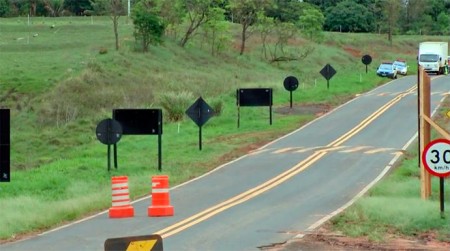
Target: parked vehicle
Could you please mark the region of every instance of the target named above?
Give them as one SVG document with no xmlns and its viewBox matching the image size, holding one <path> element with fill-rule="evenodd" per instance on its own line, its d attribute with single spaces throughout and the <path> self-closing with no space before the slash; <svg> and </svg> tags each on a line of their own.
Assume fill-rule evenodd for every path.
<svg viewBox="0 0 450 251">
<path fill-rule="evenodd" d="M 377 69 L 377 75 L 383 77 L 388 77 L 394 79 L 398 78 L 397 77 L 397 71 L 393 63 L 391 62 L 384 62 L 380 64 L 380 65 Z"/>
<path fill-rule="evenodd" d="M 397 59 L 397 60 L 393 62 L 393 66 L 394 65 L 396 69 L 398 74 L 405 75 L 407 75 L 408 66 L 404 60 Z"/>
<path fill-rule="evenodd" d="M 438 74 L 443 74 L 445 69 L 445 63 L 448 58 L 448 42 L 422 42 L 419 46 L 418 62 L 420 66 L 422 66 L 426 72 L 430 72 Z"/>
</svg>

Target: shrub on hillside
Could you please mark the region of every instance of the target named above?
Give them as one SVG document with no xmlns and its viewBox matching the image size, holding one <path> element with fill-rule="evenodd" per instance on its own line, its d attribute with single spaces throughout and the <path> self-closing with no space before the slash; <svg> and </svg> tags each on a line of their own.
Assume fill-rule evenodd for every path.
<svg viewBox="0 0 450 251">
<path fill-rule="evenodd" d="M 220 116 L 222 112 L 223 107 L 223 103 L 221 99 L 213 99 L 212 101 L 211 99 L 210 105 L 211 107 L 214 111 L 214 116 Z"/>
<path fill-rule="evenodd" d="M 167 116 L 165 118 L 169 121 L 175 122 L 183 120 L 185 112 L 194 101 L 194 97 L 192 93 L 187 91 L 180 92 L 170 92 L 162 93 L 159 98 L 161 104 L 165 111 Z"/>
</svg>

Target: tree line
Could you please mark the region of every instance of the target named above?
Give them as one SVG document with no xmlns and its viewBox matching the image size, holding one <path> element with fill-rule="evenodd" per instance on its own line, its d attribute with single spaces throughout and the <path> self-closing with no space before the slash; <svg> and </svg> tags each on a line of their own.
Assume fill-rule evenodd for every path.
<svg viewBox="0 0 450 251">
<path fill-rule="evenodd" d="M 148 50 L 149 45 L 162 43 L 164 37 L 174 39 L 183 47 L 195 37 L 200 39 L 201 44 L 207 46 L 213 55 L 231 46 L 232 36 L 230 24 L 234 23 L 239 25 L 240 42 L 238 50 L 241 55 L 245 52 L 247 41 L 251 35 L 257 34 L 260 36 L 262 57 L 272 62 L 291 60 L 299 60 L 305 57 L 313 50 L 307 47 L 300 49 L 286 46 L 289 40 L 300 33 L 306 39 L 320 42 L 324 31 L 343 32 L 366 32 L 387 34 L 388 40 L 392 42 L 392 35 L 398 34 L 449 35 L 449 18 L 450 0 L 286 0 L 0 0 L 0 17 L 29 16 L 46 16 L 50 17 L 98 15 L 111 17 L 113 24 L 116 50 L 120 47 L 118 30 L 119 18 L 130 13 L 133 21 L 135 38 L 144 52 Z"/>
<path fill-rule="evenodd" d="M 252 2 L 256 5 L 264 6 L 265 14 L 283 22 L 296 23 L 301 16 L 307 15 L 302 10 L 306 4 L 316 7 L 324 17 L 323 30 L 328 31 L 351 32 L 375 32 L 380 33 L 403 34 L 447 35 L 450 33 L 449 26 L 450 0 L 444 0 L 266 0 L 258 1 L 242 0 L 236 2 Z M 107 6 L 101 2 L 113 2 L 118 0 L 0 0 L 0 17 L 29 16 L 47 16 L 52 17 L 76 15 L 100 15 L 105 13 L 100 9 L 95 7 L 100 5 Z M 177 3 L 174 5 L 185 9 L 185 13 L 189 12 L 187 7 L 192 2 L 209 2 L 214 5 L 214 0 L 195 1 L 189 0 L 152 0 L 156 5 L 160 2 Z M 225 0 L 217 6 L 225 9 L 224 13 L 228 19 L 233 18 L 226 9 L 229 4 L 237 1 Z M 119 0 L 126 8 L 129 1 L 133 7 L 140 0 Z M 177 11 L 182 12 L 182 8 Z"/>
</svg>

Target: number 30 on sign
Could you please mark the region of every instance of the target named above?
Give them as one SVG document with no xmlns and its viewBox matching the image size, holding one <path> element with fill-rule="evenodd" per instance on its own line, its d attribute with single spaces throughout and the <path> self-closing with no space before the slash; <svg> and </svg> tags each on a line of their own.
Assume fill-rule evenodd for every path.
<svg viewBox="0 0 450 251">
<path fill-rule="evenodd" d="M 444 139 L 436 139 L 427 144 L 422 154 L 422 162 L 423 164 L 430 174 L 440 177 L 445 177 L 450 176 L 450 140 Z"/>
</svg>

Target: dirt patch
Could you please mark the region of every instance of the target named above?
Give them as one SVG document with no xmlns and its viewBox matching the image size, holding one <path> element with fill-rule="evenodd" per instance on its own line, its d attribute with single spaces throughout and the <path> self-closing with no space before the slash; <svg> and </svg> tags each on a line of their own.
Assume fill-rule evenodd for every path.
<svg viewBox="0 0 450 251">
<path fill-rule="evenodd" d="M 344 46 L 346 47 L 343 47 L 344 51 L 345 51 L 354 57 L 359 57 L 361 56 L 361 52 L 360 50 L 353 47 L 348 46 Z"/>
<path fill-rule="evenodd" d="M 302 104 L 301 106 L 293 105 L 292 109 L 290 106 L 280 107 L 274 108 L 274 112 L 277 113 L 287 115 L 293 114 L 300 115 L 314 115 L 318 117 L 323 115 L 328 112 L 333 108 L 331 105 L 327 104 Z"/>
<path fill-rule="evenodd" d="M 354 251 L 371 250 L 428 250 L 433 251 L 450 250 L 450 242 L 438 241 L 436 233 L 432 232 L 423 234 L 415 238 L 402 236 L 386 236 L 384 241 L 372 241 L 365 237 L 350 237 L 331 231 L 327 227 L 323 227 L 311 233 L 306 234 L 302 237 L 294 238 L 285 243 L 261 248 L 261 250 L 272 251 L 296 251 L 300 250 L 305 251 L 326 251 L 330 250 L 339 251 L 350 250 Z"/>
</svg>

